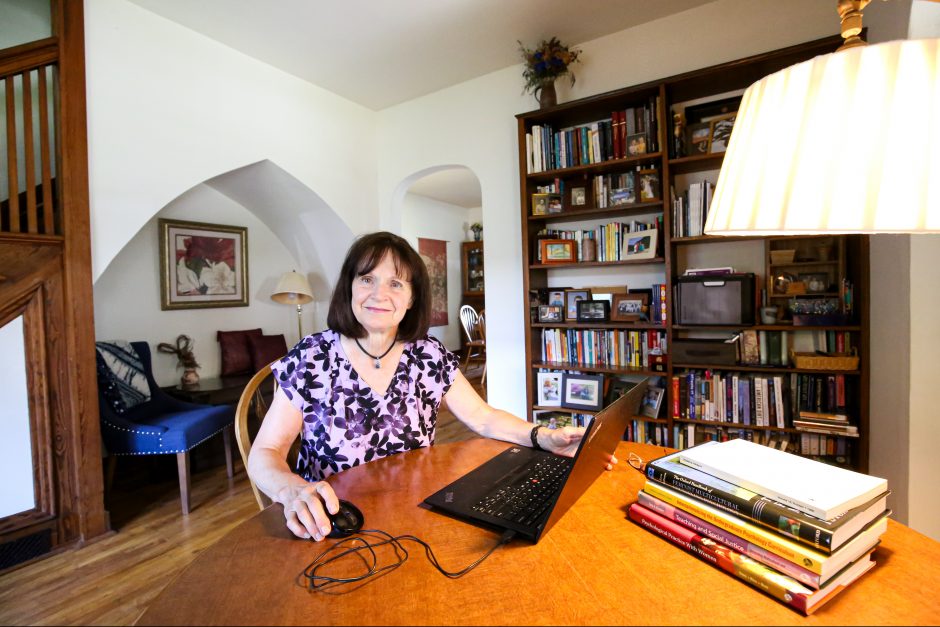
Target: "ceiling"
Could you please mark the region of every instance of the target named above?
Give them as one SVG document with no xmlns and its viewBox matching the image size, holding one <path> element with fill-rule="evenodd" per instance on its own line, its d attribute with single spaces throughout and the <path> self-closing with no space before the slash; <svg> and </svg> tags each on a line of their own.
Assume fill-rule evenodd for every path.
<svg viewBox="0 0 940 627">
<path fill-rule="evenodd" d="M 564 43 L 577 44 L 708 3 L 712 0 L 225 0 L 129 0 L 143 8 L 363 106 L 377 111 L 522 62 L 518 40 L 532 48 L 539 40 L 555 35 Z M 478 180 L 467 170 L 437 177 L 448 187 L 433 189 L 426 183 L 423 195 L 462 206 L 480 206 Z"/>
</svg>

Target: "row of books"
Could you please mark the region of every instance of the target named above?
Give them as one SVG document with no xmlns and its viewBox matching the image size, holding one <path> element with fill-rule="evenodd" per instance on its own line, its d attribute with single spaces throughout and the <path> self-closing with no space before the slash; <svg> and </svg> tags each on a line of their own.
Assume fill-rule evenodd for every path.
<svg viewBox="0 0 940 627">
<path fill-rule="evenodd" d="M 657 215 L 651 221 L 633 220 L 626 222 L 617 221 L 600 225 L 594 228 L 569 230 L 557 229 L 543 229 L 537 233 L 537 238 L 560 239 L 572 240 L 576 241 L 577 257 L 580 262 L 583 258 L 582 247 L 585 238 L 592 239 L 596 244 L 596 261 L 620 261 L 628 257 L 624 244 L 628 239 L 627 234 L 650 230 L 662 230 L 662 215 Z M 541 263 L 541 248 L 536 247 L 536 262 Z"/>
<path fill-rule="evenodd" d="M 854 451 L 854 440 L 850 437 L 805 431 L 798 433 L 768 430 L 741 429 L 733 427 L 705 425 L 691 423 L 680 426 L 673 426 L 672 443 L 674 448 L 686 448 L 710 441 L 722 442 L 737 438 L 744 439 L 785 451 L 789 451 L 815 460 L 834 465 L 849 468 Z"/>
<path fill-rule="evenodd" d="M 658 116 L 659 96 L 652 96 L 646 104 L 612 112 L 610 117 L 585 124 L 555 129 L 550 125 L 533 125 L 526 134 L 527 173 L 532 173 L 591 164 L 645 154 L 658 152 Z"/>
<path fill-rule="evenodd" d="M 652 368 L 653 362 L 652 355 L 667 355 L 667 332 L 658 330 L 574 329 L 544 328 L 541 334 L 541 359 L 546 362 L 563 363 L 575 365 L 621 367 Z"/>
<path fill-rule="evenodd" d="M 683 194 L 677 196 L 673 188 L 672 197 L 673 237 L 689 237 L 700 236 L 704 234 L 704 227 L 714 191 L 714 184 L 706 180 L 691 184 Z"/>
<path fill-rule="evenodd" d="M 722 422 L 757 426 L 805 429 L 810 431 L 857 435 L 857 428 L 849 423 L 846 405 L 846 377 L 842 374 L 818 374 L 796 373 L 770 375 L 706 369 L 673 374 L 671 381 L 673 418 Z"/>
<path fill-rule="evenodd" d="M 662 424 L 643 420 L 632 420 L 628 425 L 623 439 L 627 441 L 649 444 L 657 446 L 667 446 L 667 441 L 668 427 Z"/>
<path fill-rule="evenodd" d="M 811 613 L 875 566 L 874 552 L 887 527 L 887 503 L 888 489 L 886 480 L 835 467 L 739 439 L 720 443 L 710 442 L 654 460 L 645 465 L 647 479 L 637 501 L 628 507 L 630 520 L 806 615 Z"/>
</svg>

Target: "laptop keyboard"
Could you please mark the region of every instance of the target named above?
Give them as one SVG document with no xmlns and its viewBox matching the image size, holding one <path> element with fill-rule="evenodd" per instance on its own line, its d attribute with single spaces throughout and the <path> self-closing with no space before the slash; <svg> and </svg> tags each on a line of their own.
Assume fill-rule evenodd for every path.
<svg viewBox="0 0 940 627">
<path fill-rule="evenodd" d="M 571 464 L 571 458 L 552 456 L 542 456 L 531 465 L 527 473 L 514 483 L 507 486 L 501 486 L 485 496 L 472 506 L 473 510 L 524 525 L 531 525 L 544 513 L 558 489 Z"/>
</svg>

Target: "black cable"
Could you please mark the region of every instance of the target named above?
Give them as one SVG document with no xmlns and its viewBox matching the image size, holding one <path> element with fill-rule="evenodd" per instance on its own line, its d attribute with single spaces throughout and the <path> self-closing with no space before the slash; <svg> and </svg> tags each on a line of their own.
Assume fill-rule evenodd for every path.
<svg viewBox="0 0 940 627">
<path fill-rule="evenodd" d="M 449 572 L 440 565 L 430 546 L 422 540 L 412 535 L 393 536 L 385 531 L 377 530 L 361 530 L 358 535 L 338 541 L 318 555 L 304 570 L 302 575 L 307 581 L 308 590 L 325 591 L 338 586 L 366 581 L 370 578 L 386 574 L 402 565 L 409 558 L 409 553 L 402 544 L 402 540 L 415 542 L 423 546 L 429 562 L 442 574 L 449 578 L 458 578 L 468 573 L 490 556 L 496 549 L 512 540 L 516 536 L 516 531 L 506 530 L 497 543 L 482 556 L 460 571 Z M 353 555 L 359 558 L 365 567 L 364 574 L 346 577 L 333 577 L 320 574 L 320 570 L 349 555 Z M 375 549 L 390 544 L 398 560 L 380 567 Z"/>
</svg>

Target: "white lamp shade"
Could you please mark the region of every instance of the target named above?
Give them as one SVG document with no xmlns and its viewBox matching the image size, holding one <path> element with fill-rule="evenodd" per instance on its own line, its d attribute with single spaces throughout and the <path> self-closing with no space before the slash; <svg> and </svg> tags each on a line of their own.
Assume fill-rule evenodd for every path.
<svg viewBox="0 0 940 627">
<path fill-rule="evenodd" d="M 286 304 L 295 304 L 300 305 L 308 303 L 313 300 L 313 296 L 312 291 L 308 282 L 304 276 L 294 271 L 290 271 L 283 274 L 279 280 L 274 292 L 271 297 L 275 302 Z"/>
<path fill-rule="evenodd" d="M 794 65 L 754 83 L 743 96 L 707 218 L 705 233 L 716 235 L 757 235 L 835 233 L 885 233 L 940 232 L 940 39 L 891 42 L 847 49 Z"/>
</svg>

